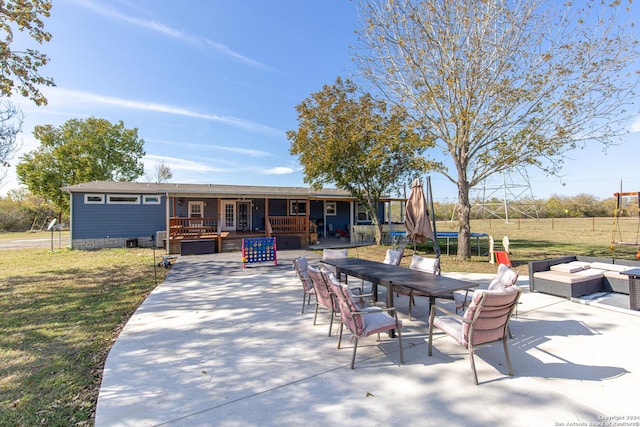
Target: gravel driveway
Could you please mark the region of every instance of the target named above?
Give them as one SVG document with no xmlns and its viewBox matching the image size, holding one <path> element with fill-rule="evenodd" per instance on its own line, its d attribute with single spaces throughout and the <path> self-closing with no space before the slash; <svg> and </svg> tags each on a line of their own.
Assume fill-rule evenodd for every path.
<svg viewBox="0 0 640 427">
<path fill-rule="evenodd" d="M 52 237 L 50 233 L 35 233 L 32 237 L 6 238 L 2 238 L 0 233 L 0 250 L 22 249 L 27 248 L 51 248 L 52 242 Z M 57 233 L 54 233 L 53 238 L 53 249 L 65 248 L 69 246 L 68 233 L 60 238 Z"/>
</svg>

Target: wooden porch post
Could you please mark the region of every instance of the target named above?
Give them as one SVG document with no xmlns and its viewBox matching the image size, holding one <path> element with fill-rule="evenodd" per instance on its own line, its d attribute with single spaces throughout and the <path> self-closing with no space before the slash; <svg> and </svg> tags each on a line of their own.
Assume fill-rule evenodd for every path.
<svg viewBox="0 0 640 427">
<path fill-rule="evenodd" d="M 305 226 L 305 232 L 304 237 L 305 235 L 305 241 L 308 243 L 310 240 L 310 233 L 311 235 L 310 228 L 310 222 L 309 218 L 310 212 L 310 201 L 308 197 L 306 200 L 306 205 Z"/>
<path fill-rule="evenodd" d="M 271 237 L 270 227 L 269 212 L 269 199 L 265 197 L 265 231 L 266 237 Z"/>
<path fill-rule="evenodd" d="M 217 200 L 217 213 L 216 215 L 218 219 L 217 230 L 218 236 L 217 240 L 218 246 L 218 253 L 222 253 L 223 244 L 222 243 L 222 232 L 221 230 L 222 226 L 221 205 L 221 200 L 219 197 Z"/>
<path fill-rule="evenodd" d="M 171 202 L 175 203 L 175 198 L 170 198 L 169 193 L 166 193 L 165 196 L 166 200 L 165 201 L 166 207 L 165 205 L 166 215 L 166 246 L 165 251 L 168 256 L 170 253 L 170 226 L 171 208 L 170 204 Z M 175 211 L 175 205 L 174 207 L 174 213 Z M 154 261 L 155 264 L 155 258 Z"/>
</svg>

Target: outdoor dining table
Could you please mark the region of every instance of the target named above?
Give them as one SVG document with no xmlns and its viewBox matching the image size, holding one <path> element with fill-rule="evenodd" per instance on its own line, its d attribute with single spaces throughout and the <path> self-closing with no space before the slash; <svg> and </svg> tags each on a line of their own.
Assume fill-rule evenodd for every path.
<svg viewBox="0 0 640 427">
<path fill-rule="evenodd" d="M 425 272 L 385 263 L 356 258 L 342 258 L 338 259 L 325 260 L 322 262 L 335 267 L 338 277 L 342 274 L 355 277 L 372 283 L 374 298 L 377 302 L 377 286 L 384 286 L 386 290 L 386 304 L 388 308 L 394 306 L 393 287 L 402 287 L 409 288 L 427 295 L 429 299 L 429 311 L 438 296 L 449 294 L 454 291 L 468 289 L 478 285 L 466 281 Z"/>
</svg>

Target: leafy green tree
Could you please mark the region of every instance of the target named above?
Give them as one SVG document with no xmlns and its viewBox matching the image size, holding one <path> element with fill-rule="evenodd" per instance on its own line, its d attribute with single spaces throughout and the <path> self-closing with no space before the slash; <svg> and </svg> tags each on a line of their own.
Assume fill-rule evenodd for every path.
<svg viewBox="0 0 640 427">
<path fill-rule="evenodd" d="M 12 45 L 14 41 L 14 30 L 25 32 L 40 45 L 51 40 L 51 34 L 45 31 L 43 17 L 50 17 L 51 1 L 43 0 L 1 0 L 0 5 L 0 34 L 4 34 L 4 38 L 0 40 L 0 92 L 2 96 L 9 97 L 15 92 L 31 99 L 37 105 L 47 105 L 47 100 L 38 88 L 38 85 L 53 86 L 55 82 L 51 79 L 40 76 L 39 68 L 47 64 L 48 56 L 34 49 L 28 48 L 24 50 L 13 50 Z"/>
<path fill-rule="evenodd" d="M 5 198 L 0 197 L 0 230 L 7 231 L 25 231 L 34 228 L 38 230 L 47 225 L 50 218 L 55 216 L 55 206 L 41 198 L 28 193 L 27 188 L 21 187 L 21 188 L 9 190 Z"/>
<path fill-rule="evenodd" d="M 545 202 L 543 211 L 545 217 L 550 218 L 557 218 L 562 217 L 566 214 L 564 213 L 565 209 L 563 205 L 563 199 L 561 196 L 553 195 Z"/>
<path fill-rule="evenodd" d="M 461 1 L 439 0 L 363 0 L 359 2 L 362 21 L 356 53 L 360 72 L 392 102 L 405 107 L 442 152 L 445 160 L 438 171 L 458 187 L 458 259 L 470 258 L 470 189 L 491 175 L 518 166 L 534 165 L 552 174 L 559 172 L 565 153 L 589 141 L 610 145 L 622 134 L 631 114 L 628 110 L 638 82 L 638 72 L 630 68 L 640 55 L 633 23 L 625 21 L 625 5 L 630 11 L 631 3 L 586 0 L 582 2 L 560 2 L 553 0 L 475 0 Z"/>
<path fill-rule="evenodd" d="M 137 129 L 126 129 L 121 121 L 115 125 L 106 120 L 92 117 L 86 120 L 72 119 L 57 128 L 51 125 L 38 126 L 34 127 L 34 135 L 41 143 L 39 148 L 22 156 L 16 168 L 18 179 L 27 186 L 30 192 L 54 203 L 61 213 L 67 212 L 69 205 L 68 195 L 61 190 L 62 187 L 95 180 L 120 181 L 131 181 L 142 175 L 144 171 L 143 164 L 140 160 L 145 153 L 143 149 L 144 141 L 138 137 Z"/>
<path fill-rule="evenodd" d="M 427 169 L 429 164 L 421 155 L 428 145 L 410 124 L 405 110 L 398 106 L 389 107 L 384 101 L 374 99 L 369 93 L 358 96 L 356 85 L 351 81 L 338 78 L 333 86 L 325 85 L 322 91 L 313 94 L 297 106 L 299 127 L 297 131 L 289 130 L 286 135 L 291 142 L 290 154 L 297 155 L 304 169 L 306 182 L 317 188 L 330 183 L 347 191 L 365 206 L 376 228 L 376 242 L 381 243 L 381 227 L 378 214 L 378 204 L 381 196 L 398 188 L 409 177 L 414 176 Z"/>
</svg>

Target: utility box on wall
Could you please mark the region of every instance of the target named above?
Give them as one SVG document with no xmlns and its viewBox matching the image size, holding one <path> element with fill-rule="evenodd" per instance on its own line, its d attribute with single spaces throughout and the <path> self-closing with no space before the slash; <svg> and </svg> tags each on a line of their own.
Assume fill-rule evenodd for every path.
<svg viewBox="0 0 640 427">
<path fill-rule="evenodd" d="M 157 231 L 156 234 L 156 248 L 166 248 L 166 231 Z"/>
</svg>

